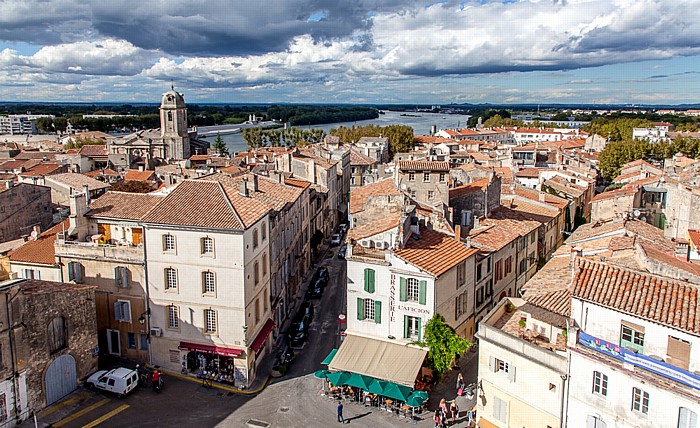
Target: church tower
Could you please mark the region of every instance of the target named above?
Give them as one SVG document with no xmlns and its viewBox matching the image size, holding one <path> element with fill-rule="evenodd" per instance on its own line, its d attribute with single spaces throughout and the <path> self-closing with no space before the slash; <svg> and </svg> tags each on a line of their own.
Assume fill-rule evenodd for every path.
<svg viewBox="0 0 700 428">
<path fill-rule="evenodd" d="M 171 90 L 163 94 L 160 110 L 161 137 L 165 146 L 165 157 L 171 159 L 186 159 L 190 157 L 190 140 L 187 125 L 187 110 L 185 104 L 183 95 L 177 92 L 171 86 Z"/>
</svg>

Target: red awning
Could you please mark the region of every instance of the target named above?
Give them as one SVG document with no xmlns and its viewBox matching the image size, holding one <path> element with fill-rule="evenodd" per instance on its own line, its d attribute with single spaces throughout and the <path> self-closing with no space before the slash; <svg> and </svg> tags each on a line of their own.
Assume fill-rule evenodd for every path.
<svg viewBox="0 0 700 428">
<path fill-rule="evenodd" d="M 184 349 L 201 352 L 214 354 L 231 357 L 237 357 L 243 353 L 243 351 L 238 349 L 226 348 L 210 345 L 198 344 L 186 342 L 180 342 L 179 348 Z"/>
<path fill-rule="evenodd" d="M 251 348 L 257 354 L 263 346 L 267 338 L 271 332 L 275 325 L 274 321 L 272 319 L 268 319 L 258 335 L 257 336 L 252 343 Z"/>
</svg>

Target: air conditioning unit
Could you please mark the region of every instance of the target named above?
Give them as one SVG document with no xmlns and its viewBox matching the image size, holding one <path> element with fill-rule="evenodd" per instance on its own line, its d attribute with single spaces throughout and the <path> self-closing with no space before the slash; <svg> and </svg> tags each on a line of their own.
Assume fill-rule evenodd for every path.
<svg viewBox="0 0 700 428">
<path fill-rule="evenodd" d="M 151 336 L 160 337 L 162 336 L 162 329 L 159 327 L 151 327 L 150 330 L 150 334 Z"/>
</svg>

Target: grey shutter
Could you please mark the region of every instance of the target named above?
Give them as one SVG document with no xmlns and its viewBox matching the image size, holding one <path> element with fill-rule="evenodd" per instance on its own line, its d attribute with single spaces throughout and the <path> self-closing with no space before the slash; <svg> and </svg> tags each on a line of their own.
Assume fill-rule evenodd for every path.
<svg viewBox="0 0 700 428">
<path fill-rule="evenodd" d="M 380 301 L 376 301 L 374 302 L 375 314 L 375 322 L 376 324 L 380 324 L 381 322 L 381 303 Z"/>
<path fill-rule="evenodd" d="M 422 339 L 422 320 L 421 318 L 417 318 L 417 333 L 418 341 L 421 341 Z"/>
<path fill-rule="evenodd" d="M 75 277 L 75 282 L 81 283 L 83 280 L 84 267 L 80 263 L 76 263 L 74 270 L 75 270 L 75 274 L 76 278 Z"/>
<path fill-rule="evenodd" d="M 68 279 L 69 281 L 73 281 L 75 278 L 75 262 L 69 262 L 68 265 Z"/>
<path fill-rule="evenodd" d="M 128 272 L 126 267 L 121 267 L 121 284 L 123 288 L 127 288 L 128 286 Z"/>
<path fill-rule="evenodd" d="M 121 303 L 117 301 L 117 302 L 114 303 L 114 306 L 115 320 L 120 321 L 121 321 L 122 317 L 122 312 Z"/>
<path fill-rule="evenodd" d="M 489 356 L 489 371 L 492 372 L 496 372 L 496 366 L 495 357 L 491 356 Z"/>
<path fill-rule="evenodd" d="M 122 308 L 121 306 L 122 319 L 127 322 L 131 322 L 131 317 L 130 302 L 121 302 Z"/>
<path fill-rule="evenodd" d="M 365 319 L 364 308 L 364 299 L 360 298 L 357 298 L 357 319 L 359 320 L 363 320 Z"/>
<path fill-rule="evenodd" d="M 508 378 L 509 381 L 511 382 L 515 382 L 516 376 L 516 369 L 513 365 L 509 363 Z"/>
</svg>

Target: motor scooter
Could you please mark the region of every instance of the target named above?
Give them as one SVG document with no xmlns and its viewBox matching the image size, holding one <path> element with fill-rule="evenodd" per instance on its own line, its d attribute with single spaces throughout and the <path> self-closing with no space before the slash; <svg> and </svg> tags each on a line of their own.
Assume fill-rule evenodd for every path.
<svg viewBox="0 0 700 428">
<path fill-rule="evenodd" d="M 163 376 L 164 375 L 160 374 L 157 381 L 153 382 L 151 383 L 153 383 L 152 387 L 154 392 L 159 393 L 161 392 L 164 386 L 164 381 Z"/>
</svg>

